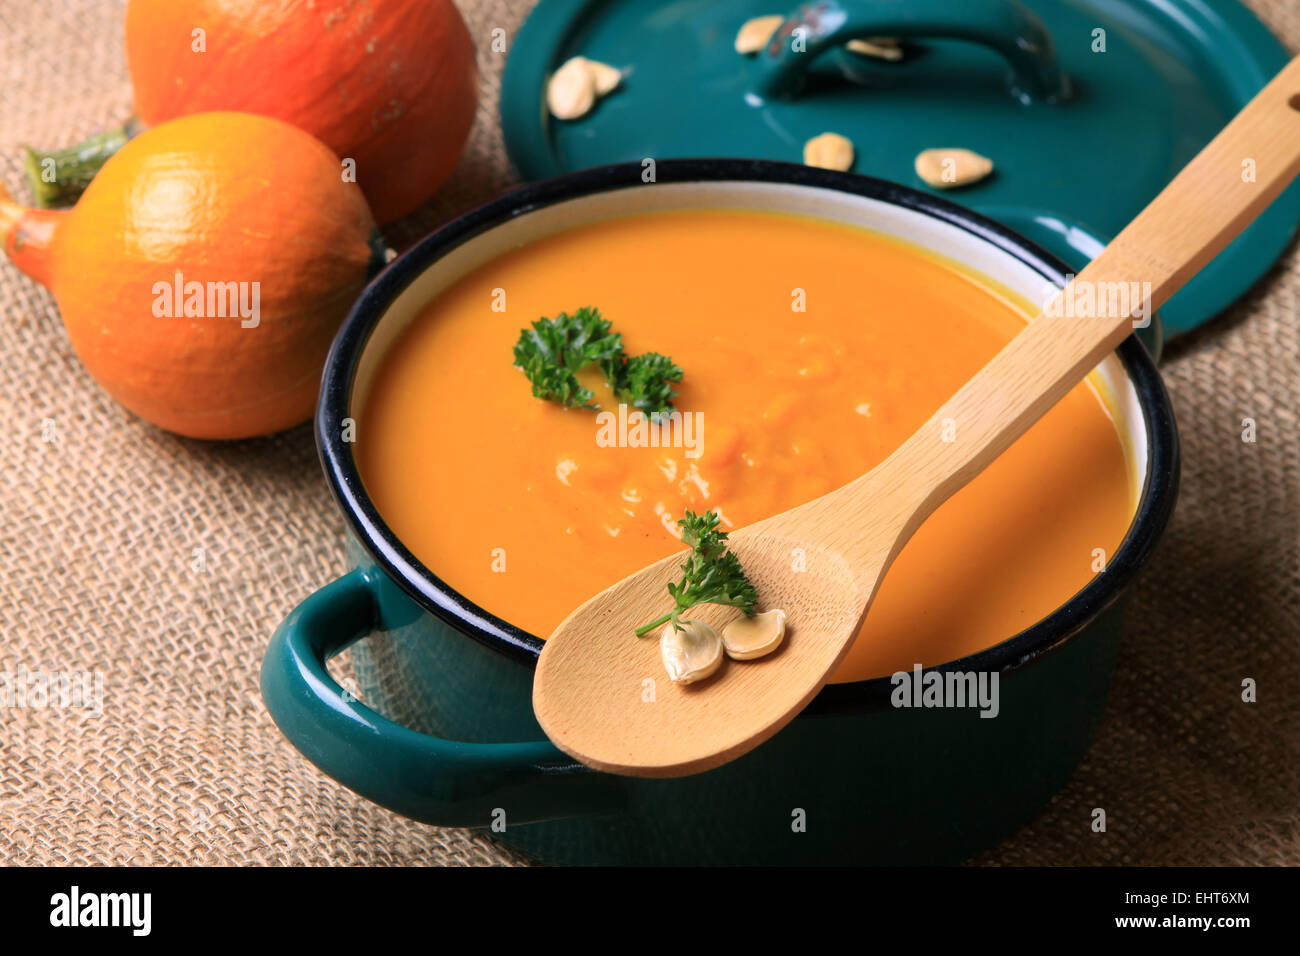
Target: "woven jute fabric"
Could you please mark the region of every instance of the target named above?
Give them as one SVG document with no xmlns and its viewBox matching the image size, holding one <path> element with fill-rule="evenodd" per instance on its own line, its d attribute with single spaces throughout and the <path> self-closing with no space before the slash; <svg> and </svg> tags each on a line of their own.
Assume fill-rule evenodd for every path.
<svg viewBox="0 0 1300 956">
<path fill-rule="evenodd" d="M 508 864 L 523 862 L 476 831 L 421 826 L 360 799 L 315 770 L 283 738 L 261 704 L 258 687 L 259 661 L 275 626 L 302 597 L 343 572 L 341 517 L 328 496 L 307 426 L 263 440 L 218 444 L 179 439 L 128 415 L 95 385 L 71 350 L 52 297 L 5 262 L 0 270 L 0 606 L 0 674 L 89 672 L 103 681 L 102 712 L 32 700 L 0 710 L 0 861 L 13 864 Z M 1226 315 L 1171 348 L 1162 366 L 1181 428 L 1184 457 L 1181 499 L 1169 533 L 1132 592 L 1116 684 L 1096 741 L 1074 778 L 1036 819 L 979 861 L 992 864 L 1300 864 L 1300 459 L 1300 256 L 1294 246 L 1266 279 Z M 120 4 L 98 0 L 50 0 L 42 4 L 0 3 L 0 178 L 21 199 L 20 145 L 66 145 L 131 113 L 123 58 Z M 521 0 L 460 0 L 478 50 L 482 82 L 478 120 L 455 176 L 429 207 L 388 232 L 399 248 L 448 218 L 511 185 L 495 115 L 504 56 L 490 49 L 495 27 L 512 38 L 529 5 Z M 1293 0 L 1252 0 L 1252 6 L 1293 51 L 1300 46 L 1300 9 Z M 1244 678 L 1258 681 L 1258 702 L 1241 701 Z M 1255 443 L 1241 441 L 1246 417 L 1258 423 Z M 1094 808 L 1107 811 L 1106 832 L 1092 831 Z"/>
</svg>

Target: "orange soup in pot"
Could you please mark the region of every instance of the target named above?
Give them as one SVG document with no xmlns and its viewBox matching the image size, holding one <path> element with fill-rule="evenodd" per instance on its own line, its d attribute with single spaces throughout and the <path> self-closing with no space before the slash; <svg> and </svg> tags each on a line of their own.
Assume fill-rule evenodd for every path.
<svg viewBox="0 0 1300 956">
<path fill-rule="evenodd" d="M 685 510 L 720 512 L 724 528 L 743 526 L 826 493 L 880 463 L 1024 326 L 1027 305 L 952 263 L 866 230 L 777 213 L 689 210 L 629 216 L 574 228 L 512 250 L 453 284 L 410 325 L 382 358 L 358 422 L 355 451 L 367 491 L 387 523 L 421 563 L 471 602 L 543 638 L 585 599 L 638 569 L 681 548 L 675 523 Z M 946 662 L 995 645 L 1051 613 L 1089 582 L 1129 529 L 1137 498 L 1121 436 L 1095 381 L 1081 383 L 982 474 L 937 510 L 897 558 L 834 681 L 853 681 Z M 680 429 L 673 447 L 611 446 L 595 412 L 536 399 L 511 354 L 522 327 L 585 306 L 596 306 L 622 337 L 628 354 L 663 352 L 685 371 L 674 406 L 697 427 Z M 582 376 L 603 410 L 618 408 L 598 374 Z M 664 607 L 646 608 L 649 621 L 672 605 L 666 593 Z"/>
</svg>

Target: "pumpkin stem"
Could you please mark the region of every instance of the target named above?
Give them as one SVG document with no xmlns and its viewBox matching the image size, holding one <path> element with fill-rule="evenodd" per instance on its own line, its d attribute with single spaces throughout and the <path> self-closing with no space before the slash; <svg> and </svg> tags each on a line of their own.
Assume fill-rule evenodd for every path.
<svg viewBox="0 0 1300 956">
<path fill-rule="evenodd" d="M 73 204 L 87 187 L 104 163 L 140 131 L 139 124 L 133 119 L 125 124 L 94 135 L 73 146 L 44 152 L 27 147 L 24 164 L 29 182 L 39 208 Z"/>
<path fill-rule="evenodd" d="M 4 187 L 0 184 L 0 244 L 17 267 L 42 285 L 49 286 L 51 261 L 50 248 L 58 223 L 67 212 L 59 210 L 41 210 L 28 208 L 14 202 Z"/>
</svg>

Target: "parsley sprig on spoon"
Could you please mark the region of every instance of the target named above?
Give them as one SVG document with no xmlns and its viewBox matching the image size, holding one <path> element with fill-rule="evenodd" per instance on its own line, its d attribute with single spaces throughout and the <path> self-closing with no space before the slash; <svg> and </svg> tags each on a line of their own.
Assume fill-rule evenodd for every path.
<svg viewBox="0 0 1300 956">
<path fill-rule="evenodd" d="M 686 509 L 685 517 L 679 520 L 683 542 L 692 548 L 692 553 L 680 567 L 684 573 L 681 581 L 668 583 L 667 588 L 676 605 L 672 611 L 636 629 L 636 636 L 642 636 L 670 621 L 679 631 L 682 626 L 682 613 L 702 603 L 738 607 L 748 616 L 754 616 L 757 602 L 757 592 L 746 576 L 737 556 L 726 548 L 728 533 L 718 529 L 720 518 L 716 510 L 698 514 Z"/>
</svg>

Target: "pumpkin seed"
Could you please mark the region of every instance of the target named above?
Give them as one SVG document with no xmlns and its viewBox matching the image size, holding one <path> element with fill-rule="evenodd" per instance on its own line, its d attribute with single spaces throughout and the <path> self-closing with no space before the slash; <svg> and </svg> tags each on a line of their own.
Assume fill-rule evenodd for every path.
<svg viewBox="0 0 1300 956">
<path fill-rule="evenodd" d="M 547 91 L 548 105 L 552 114 L 560 119 L 577 119 L 589 112 L 598 98 L 610 93 L 620 85 L 622 78 L 621 70 L 607 64 L 576 55 L 566 62 L 551 78 Z"/>
<path fill-rule="evenodd" d="M 944 189 L 968 185 L 983 179 L 991 173 L 994 167 L 992 160 L 967 149 L 950 148 L 946 149 L 927 149 L 918 154 L 915 160 L 915 169 L 919 177 L 931 186 Z"/>
<path fill-rule="evenodd" d="M 548 84 L 547 99 L 550 112 L 557 118 L 565 120 L 577 119 L 589 112 L 595 102 L 596 96 L 594 76 L 583 57 L 573 57 L 561 66 L 552 76 Z"/>
<path fill-rule="evenodd" d="M 742 617 L 730 622 L 723 628 L 722 639 L 727 655 L 733 659 L 746 660 L 762 657 L 777 649 L 782 643 L 786 629 L 786 612 L 780 608 L 755 614 L 751 617 Z"/>
<path fill-rule="evenodd" d="M 670 621 L 663 629 L 660 640 L 661 658 L 672 681 L 682 683 L 691 683 L 710 677 L 721 665 L 723 657 L 723 643 L 717 631 L 706 623 L 699 621 L 682 621 L 680 630 Z"/>
<path fill-rule="evenodd" d="M 871 38 L 850 40 L 846 45 L 847 49 L 852 52 L 871 57 L 894 62 L 900 61 L 903 57 L 903 50 L 898 39 L 890 37 L 875 37 Z"/>
<path fill-rule="evenodd" d="M 826 132 L 807 141 L 804 146 L 804 163 L 811 166 L 833 170 L 848 171 L 854 162 L 854 147 L 850 140 L 836 133 Z"/>
<path fill-rule="evenodd" d="M 744 54 L 757 53 L 767 45 L 786 18 L 780 15 L 767 15 L 753 18 L 745 22 L 739 30 L 735 39 L 735 49 L 737 53 Z"/>
<path fill-rule="evenodd" d="M 602 97 L 613 91 L 620 85 L 622 78 L 622 73 L 619 69 L 603 62 L 587 59 L 586 62 L 593 79 L 595 91 L 598 97 Z"/>
</svg>

